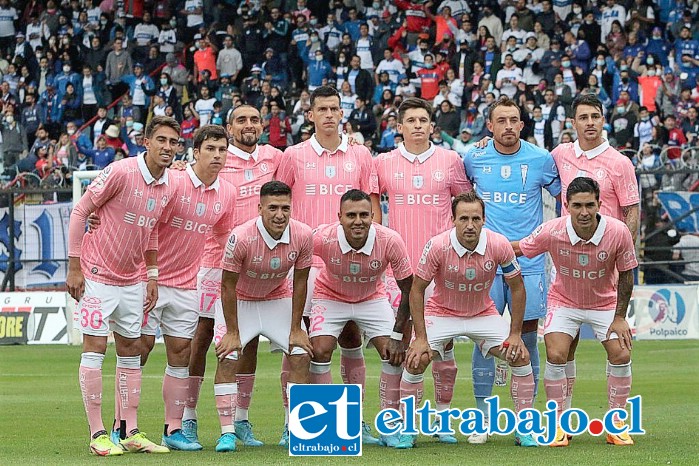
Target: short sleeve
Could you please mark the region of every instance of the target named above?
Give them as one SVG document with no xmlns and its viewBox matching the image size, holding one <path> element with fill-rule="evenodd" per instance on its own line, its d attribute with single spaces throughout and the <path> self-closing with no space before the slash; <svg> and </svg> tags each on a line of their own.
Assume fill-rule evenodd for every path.
<svg viewBox="0 0 699 466">
<path fill-rule="evenodd" d="M 440 247 L 434 247 L 434 238 L 427 242 L 423 249 L 423 251 L 417 267 L 416 276 L 428 282 L 432 281 L 436 275 L 440 265 L 440 261 L 438 256 Z"/>
<path fill-rule="evenodd" d="M 236 273 L 240 273 L 243 267 L 243 263 L 246 255 L 247 245 L 242 237 L 240 237 L 240 229 L 235 229 L 230 235 L 225 246 L 225 250 L 221 264 L 221 268 L 228 271 Z"/>
<path fill-rule="evenodd" d="M 455 152 L 454 155 L 450 170 L 451 174 L 450 192 L 452 196 L 456 196 L 464 192 L 471 191 L 473 188 L 472 184 L 467 178 L 464 164 Z"/>
<path fill-rule="evenodd" d="M 519 247 L 525 257 L 532 258 L 547 251 L 549 247 L 550 238 L 548 226 L 549 222 L 546 222 L 538 227 L 527 237 L 519 241 Z"/>
<path fill-rule="evenodd" d="M 291 187 L 293 187 L 295 179 L 295 161 L 291 150 L 287 149 L 281 156 L 277 169 L 276 173 L 275 178 Z"/>
<path fill-rule="evenodd" d="M 623 227 L 619 227 L 619 247 L 616 259 L 616 264 L 617 270 L 621 272 L 631 270 L 638 266 L 638 264 L 635 253 L 635 247 L 630 233 L 624 224 Z"/>
<path fill-rule="evenodd" d="M 90 184 L 87 189 L 92 193 L 92 202 L 97 207 L 101 207 L 122 189 L 123 189 L 124 179 L 124 172 L 110 164 L 102 170 L 98 175 Z"/>
<path fill-rule="evenodd" d="M 396 234 L 391 237 L 392 246 L 389 250 L 390 255 L 388 259 L 393 270 L 394 277 L 398 280 L 402 280 L 407 278 L 412 275 L 412 271 L 408 254 L 407 248 L 403 240 Z"/>
<path fill-rule="evenodd" d="M 638 184 L 633 164 L 624 155 L 619 156 L 624 158 L 620 159 L 621 163 L 617 165 L 613 175 L 614 188 L 620 207 L 626 207 L 638 204 L 640 201 Z"/>
<path fill-rule="evenodd" d="M 542 185 L 553 197 L 558 196 L 561 192 L 561 184 L 559 175 L 554 158 L 551 154 L 547 152 L 542 171 Z"/>
<path fill-rule="evenodd" d="M 313 254 L 314 248 L 313 241 L 313 235 L 310 230 L 306 231 L 304 228 L 304 238 L 301 244 L 298 257 L 295 263 L 295 268 L 299 269 L 303 269 L 311 267 L 313 260 Z"/>
</svg>

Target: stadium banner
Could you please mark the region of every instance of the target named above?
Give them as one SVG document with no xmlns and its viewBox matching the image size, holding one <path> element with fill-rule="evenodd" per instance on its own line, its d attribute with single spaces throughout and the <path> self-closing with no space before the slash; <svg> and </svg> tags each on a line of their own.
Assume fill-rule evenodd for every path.
<svg viewBox="0 0 699 466">
<path fill-rule="evenodd" d="M 66 317 L 66 292 L 11 292 L 9 293 L 0 293 L 0 338 L 1 343 L 58 344 L 68 344 L 68 323 Z M 8 341 L 12 338 L 18 338 L 18 341 Z"/>
<path fill-rule="evenodd" d="M 633 293 L 628 316 L 635 319 L 635 337 L 639 340 L 656 340 L 695 339 L 699 338 L 699 301 L 698 297 L 699 289 L 696 285 L 655 285 L 651 286 L 635 286 Z"/>
<path fill-rule="evenodd" d="M 689 192 L 677 191 L 673 192 L 661 191 L 657 193 L 659 200 L 678 230 L 689 233 L 695 233 L 699 232 L 699 192 Z M 694 209 L 698 209 L 696 211 L 678 221 L 678 219 Z"/>
<path fill-rule="evenodd" d="M 68 228 L 72 203 L 57 203 L 55 204 L 23 205 L 15 207 L 14 229 L 15 259 L 29 262 L 16 262 L 15 284 L 18 289 L 27 289 L 57 285 L 64 286 L 67 269 L 67 248 Z M 9 208 L 0 208 L 0 272 L 6 272 L 8 267 L 10 238 L 9 227 Z"/>
</svg>

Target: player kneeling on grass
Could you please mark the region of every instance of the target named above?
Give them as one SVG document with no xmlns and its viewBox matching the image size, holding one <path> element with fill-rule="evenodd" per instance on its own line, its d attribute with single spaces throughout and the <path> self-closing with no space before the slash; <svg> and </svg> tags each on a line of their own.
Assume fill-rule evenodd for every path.
<svg viewBox="0 0 699 466">
<path fill-rule="evenodd" d="M 246 344 L 260 335 L 267 337 L 274 346 L 287 353 L 291 369 L 289 383 L 309 383 L 309 367 L 312 350 L 307 334 L 301 325 L 307 289 L 307 282 L 313 254 L 313 237 L 311 227 L 291 219 L 291 187 L 279 181 L 269 181 L 262 186 L 260 192 L 259 216 L 235 228 L 229 237 L 221 265 L 223 270 L 221 290 L 222 310 L 218 309 L 215 319 L 216 354 L 219 360 L 214 383 L 215 397 L 222 433 L 215 448 L 217 452 L 236 451 L 235 421 L 237 390 L 236 375 L 238 367 L 237 358 Z M 287 275 L 293 267 L 293 285 L 289 286 Z"/>
<path fill-rule="evenodd" d="M 631 389 L 631 368 L 630 355 L 632 335 L 625 317 L 633 287 L 633 270 L 637 265 L 632 237 L 626 224 L 612 217 L 600 215 L 600 189 L 596 181 L 585 177 L 578 177 L 569 184 L 566 194 L 566 207 L 570 215 L 546 222 L 529 236 L 512 244 L 517 254 L 532 257 L 548 251 L 557 270 L 556 278 L 550 289 L 548 297 L 548 311 L 545 322 L 544 333 L 547 357 L 544 380 L 547 399 L 558 402 L 559 417 L 563 409 L 567 388 L 565 368 L 569 348 L 581 325 L 588 322 L 607 351 L 607 380 L 609 409 L 624 409 Z M 633 441 L 627 432 L 615 435 L 607 434 L 607 443 L 618 445 L 632 445 Z M 568 446 L 569 440 L 560 427 L 551 446 Z M 615 419 L 616 428 L 623 428 L 623 421 Z"/>
<path fill-rule="evenodd" d="M 401 382 L 401 399 L 410 396 L 415 397 L 415 407 L 419 404 L 423 391 L 423 375 L 431 360 L 441 358 L 446 343 L 459 336 L 465 336 L 474 341 L 484 356 L 495 356 L 507 361 L 512 369 L 511 392 L 516 412 L 532 407 L 534 391 L 533 375 L 528 353 L 521 336 L 526 297 L 525 289 L 513 248 L 505 237 L 483 227 L 485 220 L 485 204 L 473 191 L 456 196 L 452 202 L 452 220 L 455 227 L 434 237 L 426 244 L 419 262 L 410 294 L 410 306 L 414 329 L 414 339 L 409 348 Z M 512 318 L 510 324 L 498 313 L 489 293 L 499 265 L 502 269 L 505 279 L 512 292 Z M 396 448 L 402 449 L 413 448 L 417 435 L 402 434 Z M 515 444 L 522 446 L 538 446 L 530 435 L 515 434 Z M 434 279 L 434 294 L 424 303 L 425 290 Z"/>
<path fill-rule="evenodd" d="M 372 222 L 373 216 L 371 200 L 369 194 L 357 189 L 351 189 L 342 196 L 340 202 L 339 222 L 319 226 L 313 237 L 315 255 L 321 258 L 324 265 L 316 280 L 312 303 L 309 332 L 314 354 L 311 364 L 311 382 L 318 384 L 332 384 L 331 360 L 339 336 L 347 322 L 354 322 L 378 352 L 382 361 L 382 369 L 379 384 L 379 396 L 382 409 L 389 408 L 397 409 L 399 404 L 401 364 L 404 356 L 402 333 L 409 316 L 408 298 L 412 279 L 412 272 L 405 244 L 397 232 Z M 390 264 L 402 295 L 396 319 L 386 295 L 382 281 L 383 274 Z M 362 431 L 363 436 L 370 432 L 367 424 L 363 422 Z M 390 439 L 382 437 L 381 442 L 385 445 L 390 444 Z"/>
</svg>

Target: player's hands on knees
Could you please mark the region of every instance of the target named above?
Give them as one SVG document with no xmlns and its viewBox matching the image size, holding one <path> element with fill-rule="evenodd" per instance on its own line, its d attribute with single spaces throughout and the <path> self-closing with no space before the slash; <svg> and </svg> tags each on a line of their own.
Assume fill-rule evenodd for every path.
<svg viewBox="0 0 699 466">
<path fill-rule="evenodd" d="M 289 355 L 294 347 L 298 347 L 306 351 L 312 359 L 314 356 L 313 351 L 313 347 L 308 336 L 309 335 L 300 328 L 298 329 L 293 329 L 290 334 L 289 339 Z"/>
<path fill-rule="evenodd" d="M 232 353 L 240 354 L 242 351 L 242 346 L 240 340 L 239 333 L 235 333 L 227 332 L 221 339 L 217 345 L 215 349 L 217 358 L 221 361 L 225 358 Z"/>
<path fill-rule="evenodd" d="M 406 351 L 406 346 L 402 340 L 397 340 L 392 338 L 388 340 L 385 352 L 384 359 L 389 361 L 390 364 L 394 366 L 400 366 L 405 359 Z"/>
<path fill-rule="evenodd" d="M 84 293 L 85 287 L 85 280 L 82 271 L 78 269 L 79 270 L 69 270 L 66 280 L 66 284 L 69 294 L 77 301 L 79 301 Z"/>
<path fill-rule="evenodd" d="M 527 359 L 529 355 L 520 335 L 509 335 L 507 339 L 498 348 L 503 359 L 510 364 L 517 363 Z"/>
<path fill-rule="evenodd" d="M 432 351 L 426 338 L 416 338 L 410 345 L 406 355 L 405 362 L 406 367 L 416 369 L 420 366 L 420 362 L 423 354 L 426 354 L 430 362 L 432 359 Z"/>
<path fill-rule="evenodd" d="M 186 169 L 187 163 L 186 161 L 182 160 L 176 160 L 175 162 L 174 160 L 170 166 L 170 168 L 175 170 L 182 171 Z"/>
<path fill-rule="evenodd" d="M 486 136 L 474 144 L 476 148 L 482 149 L 486 147 L 488 143 L 492 138 L 488 136 Z"/>
<path fill-rule="evenodd" d="M 622 350 L 631 350 L 632 346 L 632 333 L 627 321 L 624 317 L 619 316 L 615 316 L 613 321 L 609 328 L 607 333 L 606 338 L 609 339 L 612 333 L 616 333 L 619 338 L 619 342 L 621 346 Z"/>
<path fill-rule="evenodd" d="M 100 218 L 97 214 L 93 212 L 88 216 L 87 223 L 88 227 L 88 231 L 93 232 L 91 231 L 96 231 L 99 227 L 101 223 L 101 219 Z"/>
<path fill-rule="evenodd" d="M 148 280 L 146 287 L 146 294 L 144 300 L 144 309 L 143 307 L 144 314 L 150 312 L 155 306 L 157 302 L 158 298 L 158 286 L 156 280 Z"/>
</svg>

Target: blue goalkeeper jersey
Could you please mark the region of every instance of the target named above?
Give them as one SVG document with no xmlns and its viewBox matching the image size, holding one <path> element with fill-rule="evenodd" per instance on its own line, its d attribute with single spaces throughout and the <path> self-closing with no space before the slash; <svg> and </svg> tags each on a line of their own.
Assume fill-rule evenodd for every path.
<svg viewBox="0 0 699 466">
<path fill-rule="evenodd" d="M 527 236 L 537 227 L 543 223 L 543 211 L 542 188 L 547 190 L 553 197 L 561 193 L 561 185 L 557 169 L 552 156 L 548 151 L 522 140 L 520 149 L 516 153 L 509 155 L 502 154 L 495 149 L 492 139 L 483 150 L 473 146 L 463 158 L 467 176 L 473 183 L 477 193 L 486 203 L 485 227 L 503 235 L 512 241 L 520 240 Z M 543 254 L 532 259 L 518 258 L 523 275 L 539 274 L 544 272 L 545 259 Z"/>
</svg>

